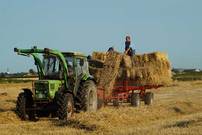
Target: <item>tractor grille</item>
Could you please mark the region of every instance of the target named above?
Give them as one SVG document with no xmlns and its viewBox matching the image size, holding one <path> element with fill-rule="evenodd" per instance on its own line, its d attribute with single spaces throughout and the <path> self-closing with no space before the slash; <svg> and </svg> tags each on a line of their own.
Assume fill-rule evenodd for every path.
<svg viewBox="0 0 202 135">
<path fill-rule="evenodd" d="M 49 86 L 48 82 L 36 82 L 35 85 L 35 98 L 38 99 L 47 99 L 48 98 Z"/>
</svg>

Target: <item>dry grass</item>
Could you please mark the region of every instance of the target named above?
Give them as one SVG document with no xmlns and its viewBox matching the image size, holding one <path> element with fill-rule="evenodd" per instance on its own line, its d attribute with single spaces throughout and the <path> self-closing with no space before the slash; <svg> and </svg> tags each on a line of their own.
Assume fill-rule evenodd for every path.
<svg viewBox="0 0 202 135">
<path fill-rule="evenodd" d="M 176 82 L 172 87 L 168 87 L 162 88 L 158 90 L 154 90 L 155 94 L 155 103 L 151 106 L 146 106 L 142 104 L 140 108 L 134 108 L 127 105 L 124 105 L 118 108 L 111 107 L 107 107 L 103 108 L 96 113 L 85 113 L 75 114 L 73 119 L 68 122 L 58 122 L 57 119 L 43 118 L 36 122 L 30 122 L 20 121 L 16 116 L 13 110 L 14 110 L 16 97 L 19 92 L 20 87 L 31 87 L 31 84 L 10 84 L 0 85 L 0 93 L 7 92 L 7 95 L 0 95 L 0 134 L 7 134 L 5 135 L 14 134 L 70 134 L 81 135 L 86 134 L 93 135 L 97 134 L 102 135 L 106 134 L 109 135 L 134 135 L 132 134 L 140 135 L 144 134 L 149 135 L 164 135 L 177 134 L 197 135 L 202 134 L 202 81 L 196 81 L 194 82 Z"/>
</svg>

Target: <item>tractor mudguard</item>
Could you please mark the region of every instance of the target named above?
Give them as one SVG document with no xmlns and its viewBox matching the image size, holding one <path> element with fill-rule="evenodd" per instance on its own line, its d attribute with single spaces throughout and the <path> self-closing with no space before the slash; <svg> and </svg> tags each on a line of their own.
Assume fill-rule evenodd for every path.
<svg viewBox="0 0 202 135">
<path fill-rule="evenodd" d="M 27 94 L 25 95 L 33 95 L 32 91 L 29 89 L 25 88 L 21 90 L 25 91 L 23 92 Z"/>
</svg>

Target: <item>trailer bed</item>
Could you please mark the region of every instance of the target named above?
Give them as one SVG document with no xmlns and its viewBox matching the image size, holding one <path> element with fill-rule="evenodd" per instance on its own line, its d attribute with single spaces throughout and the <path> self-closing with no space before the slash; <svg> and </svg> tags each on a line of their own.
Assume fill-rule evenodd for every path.
<svg viewBox="0 0 202 135">
<path fill-rule="evenodd" d="M 112 104 L 116 106 L 120 103 L 131 103 L 131 105 L 135 106 L 139 106 L 141 100 L 146 102 L 146 104 L 150 105 L 153 101 L 154 94 L 151 92 L 147 92 L 147 90 L 156 89 L 157 89 L 163 86 L 164 85 L 137 85 L 132 82 L 133 81 L 123 80 L 125 81 L 120 81 L 116 82 L 113 88 L 112 92 L 108 97 L 105 93 L 105 89 L 102 89 L 104 88 L 98 86 L 98 96 L 99 102 L 103 102 L 99 106 L 107 105 L 109 103 L 114 103 Z"/>
</svg>

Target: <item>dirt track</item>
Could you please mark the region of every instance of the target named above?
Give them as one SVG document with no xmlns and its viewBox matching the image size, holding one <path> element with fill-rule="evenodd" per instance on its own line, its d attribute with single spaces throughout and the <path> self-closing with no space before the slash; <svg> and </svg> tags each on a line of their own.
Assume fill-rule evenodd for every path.
<svg viewBox="0 0 202 135">
<path fill-rule="evenodd" d="M 181 82 L 175 83 L 175 86 L 170 87 L 162 88 L 158 90 L 154 90 L 155 94 L 155 103 L 151 106 L 146 106 L 142 104 L 140 108 L 135 108 L 128 106 L 123 106 L 118 108 L 108 107 L 103 108 L 96 113 L 85 113 L 75 114 L 73 119 L 68 122 L 63 123 L 56 120 L 58 119 L 43 118 L 36 122 L 26 122 L 19 120 L 16 116 L 14 112 L 15 104 L 16 97 L 21 87 L 31 87 L 31 84 L 0 84 L 0 134 L 68 134 L 112 134 L 116 135 L 139 134 L 146 134 L 150 135 L 163 134 L 190 134 L 197 135 L 202 134 L 202 81 L 197 81 L 193 82 Z"/>
</svg>

